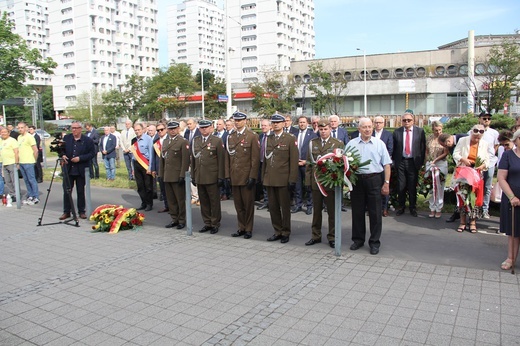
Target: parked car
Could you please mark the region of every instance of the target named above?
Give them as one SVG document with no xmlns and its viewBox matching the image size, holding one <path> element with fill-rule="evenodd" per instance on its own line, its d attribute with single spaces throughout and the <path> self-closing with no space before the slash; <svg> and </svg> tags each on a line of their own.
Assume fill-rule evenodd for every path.
<svg viewBox="0 0 520 346">
<path fill-rule="evenodd" d="M 46 139 L 51 137 L 51 135 L 47 132 L 46 131 L 41 129 L 37 129 L 36 132 L 40 137 Z"/>
</svg>

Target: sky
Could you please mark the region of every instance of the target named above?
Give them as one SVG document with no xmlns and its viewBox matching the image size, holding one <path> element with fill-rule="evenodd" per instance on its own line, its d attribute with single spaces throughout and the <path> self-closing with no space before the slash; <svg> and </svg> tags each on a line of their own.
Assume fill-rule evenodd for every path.
<svg viewBox="0 0 520 346">
<path fill-rule="evenodd" d="M 315 24 L 316 58 L 331 58 L 363 54 L 355 48 L 364 49 L 367 55 L 389 53 L 428 50 L 433 50 L 445 44 L 466 38 L 469 30 L 474 30 L 475 35 L 502 34 L 511 34 L 520 29 L 520 0 L 387 0 L 315 0 Z M 183 0 L 158 0 L 159 12 L 158 16 L 159 34 L 159 66 L 168 66 L 167 27 L 167 10 L 169 5 L 181 3 Z M 222 0 L 217 0 L 217 4 L 222 4 Z"/>
</svg>

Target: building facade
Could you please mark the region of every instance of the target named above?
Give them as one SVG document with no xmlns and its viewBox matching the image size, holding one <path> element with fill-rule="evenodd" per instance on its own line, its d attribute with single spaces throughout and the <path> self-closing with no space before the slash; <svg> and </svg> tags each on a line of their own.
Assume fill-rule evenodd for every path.
<svg viewBox="0 0 520 346">
<path fill-rule="evenodd" d="M 225 78 L 224 17 L 224 11 L 219 8 L 214 0 L 186 0 L 179 4 L 168 7 L 168 23 L 170 23 L 168 30 L 168 53 L 169 61 L 173 61 L 176 63 L 185 63 L 192 66 L 192 71 L 208 70 L 218 78 Z"/>
</svg>

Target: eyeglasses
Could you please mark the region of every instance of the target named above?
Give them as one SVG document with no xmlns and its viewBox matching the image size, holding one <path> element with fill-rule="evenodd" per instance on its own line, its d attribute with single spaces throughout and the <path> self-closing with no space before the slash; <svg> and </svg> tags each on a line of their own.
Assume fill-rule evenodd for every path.
<svg viewBox="0 0 520 346">
<path fill-rule="evenodd" d="M 71 129 L 81 129 L 81 127 L 71 127 Z"/>
<path fill-rule="evenodd" d="M 489 121 L 492 119 L 488 117 L 486 118 L 482 118 L 483 121 Z"/>
<path fill-rule="evenodd" d="M 160 128 L 162 129 L 157 129 L 157 131 L 161 132 L 165 130 L 165 128 Z"/>
<path fill-rule="evenodd" d="M 385 122 L 375 122 L 375 124 L 383 124 Z"/>
<path fill-rule="evenodd" d="M 413 121 L 413 119 L 402 119 L 402 122 L 409 122 Z"/>
<path fill-rule="evenodd" d="M 473 129 L 473 133 L 478 134 L 478 133 L 483 134 L 484 134 L 485 130 Z"/>
</svg>

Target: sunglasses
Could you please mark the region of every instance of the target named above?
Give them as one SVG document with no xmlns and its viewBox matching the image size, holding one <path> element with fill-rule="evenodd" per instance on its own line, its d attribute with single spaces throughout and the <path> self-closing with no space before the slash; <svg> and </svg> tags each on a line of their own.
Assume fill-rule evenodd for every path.
<svg viewBox="0 0 520 346">
<path fill-rule="evenodd" d="M 413 119 L 402 119 L 402 122 L 409 122 L 413 121 Z"/>
<path fill-rule="evenodd" d="M 485 121 L 489 121 L 492 119 L 488 117 L 487 118 L 483 118 L 481 119 Z"/>
<path fill-rule="evenodd" d="M 157 129 L 157 131 L 161 132 L 165 130 L 165 128 L 160 128 L 162 129 Z"/>
<path fill-rule="evenodd" d="M 483 130 L 473 129 L 473 133 L 478 134 L 478 133 L 483 134 L 484 134 L 485 130 Z"/>
<path fill-rule="evenodd" d="M 71 129 L 81 129 L 81 127 L 71 127 Z"/>
</svg>

